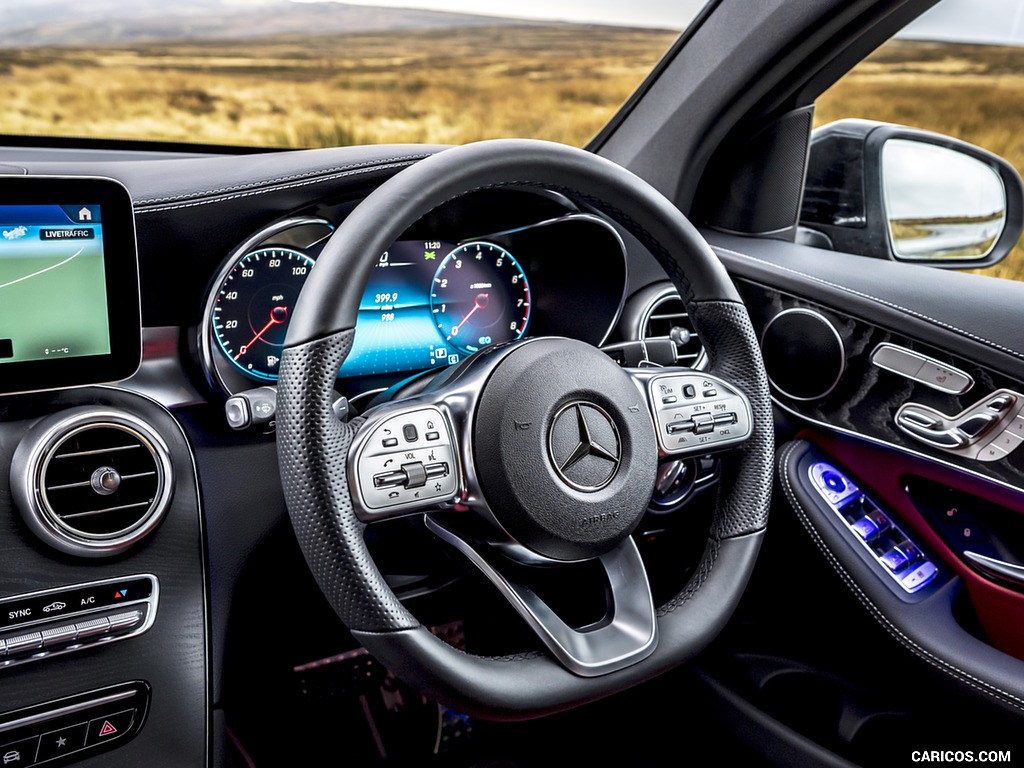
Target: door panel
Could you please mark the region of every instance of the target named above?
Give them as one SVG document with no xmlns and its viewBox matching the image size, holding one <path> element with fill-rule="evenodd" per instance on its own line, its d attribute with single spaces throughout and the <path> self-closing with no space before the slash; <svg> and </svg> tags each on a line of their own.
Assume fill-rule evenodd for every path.
<svg viewBox="0 0 1024 768">
<path fill-rule="evenodd" d="M 1024 563 L 1024 450 L 980 457 L 1024 413 L 1024 339 L 1019 332 L 1024 285 L 859 257 L 780 242 L 706 232 L 746 301 L 757 333 L 766 338 L 767 367 L 785 381 L 772 392 L 777 418 L 778 474 L 769 533 L 755 585 L 723 647 L 700 670 L 715 702 L 746 728 L 759 731 L 763 752 L 774 764 L 818 763 L 821 748 L 835 759 L 862 764 L 910 764 L 913 748 L 966 750 L 1019 749 L 1024 699 L 1024 586 L 980 569 L 963 554 L 972 550 L 1009 563 Z M 908 539 L 937 572 L 928 584 L 911 594 L 897 583 L 911 566 L 879 559 L 898 543 L 889 538 L 875 555 L 853 527 L 816 487 L 810 467 L 822 461 L 837 469 L 878 507 L 895 538 Z M 969 444 L 944 446 L 897 425 L 897 416 L 907 404 L 941 416 L 935 428 Z M 872 362 L 879 345 L 891 345 L 936 368 L 904 373 Z M 791 326 L 789 340 L 769 330 L 781 313 L 795 311 L 816 319 Z M 987 408 L 1004 394 L 1010 406 Z M 801 756 L 781 758 L 783 747 Z"/>
</svg>

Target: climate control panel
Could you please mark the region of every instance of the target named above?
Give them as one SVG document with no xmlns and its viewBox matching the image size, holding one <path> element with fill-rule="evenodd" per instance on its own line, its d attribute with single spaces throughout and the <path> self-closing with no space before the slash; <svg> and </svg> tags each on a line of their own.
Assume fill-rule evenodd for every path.
<svg viewBox="0 0 1024 768">
<path fill-rule="evenodd" d="M 158 597 L 158 581 L 152 575 L 136 575 L 122 578 L 99 581 L 7 597 L 0 599 L 0 669 L 138 635 L 148 630 L 155 620 Z"/>
</svg>

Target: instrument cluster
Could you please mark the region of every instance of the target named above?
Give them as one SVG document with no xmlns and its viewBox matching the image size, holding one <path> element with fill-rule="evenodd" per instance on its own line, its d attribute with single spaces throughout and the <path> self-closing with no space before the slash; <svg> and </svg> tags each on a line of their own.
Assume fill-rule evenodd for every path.
<svg viewBox="0 0 1024 768">
<path fill-rule="evenodd" d="M 606 221 L 590 213 L 571 211 L 510 229 L 480 235 L 470 222 L 439 215 L 418 225 L 380 254 L 360 303 L 353 348 L 339 371 L 339 384 L 352 383 L 352 389 L 390 383 L 416 372 L 445 369 L 486 346 L 534 335 L 562 335 L 600 345 L 618 319 L 625 291 L 625 256 L 620 236 Z M 224 260 L 208 291 L 199 342 L 203 366 L 210 384 L 228 395 L 275 381 L 290 318 L 304 284 L 336 225 L 320 216 L 284 219 L 254 234 Z"/>
</svg>

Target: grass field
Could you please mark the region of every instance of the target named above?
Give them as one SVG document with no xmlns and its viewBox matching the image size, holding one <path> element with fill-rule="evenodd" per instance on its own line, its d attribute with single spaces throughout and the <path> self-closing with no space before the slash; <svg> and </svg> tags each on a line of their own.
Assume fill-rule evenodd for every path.
<svg viewBox="0 0 1024 768">
<path fill-rule="evenodd" d="M 423 142 L 458 143 L 501 136 L 536 136 L 581 146 L 608 120 L 674 40 L 675 32 L 563 25 L 498 25 L 493 27 L 299 38 L 279 37 L 244 41 L 129 45 L 97 49 L 45 48 L 0 51 L 0 133 L 55 134 L 291 147 L 325 146 L 372 142 Z M 1024 48 L 892 41 L 861 64 L 817 101 L 817 125 L 844 117 L 862 117 L 927 128 L 978 144 L 1024 169 Z M 1024 280 L 1024 248 L 985 273 Z"/>
<path fill-rule="evenodd" d="M 293 39 L 288 38 L 82 50 L 69 48 L 0 51 L 0 97 L 5 105 L 0 131 L 14 133 L 63 133 L 81 136 L 138 136 L 161 140 L 302 147 L 377 142 L 422 142 L 461 143 L 490 137 L 539 136 L 576 145 L 585 143 L 634 89 L 675 38 L 674 33 L 601 27 L 507 25 L 483 28 Z"/>
</svg>

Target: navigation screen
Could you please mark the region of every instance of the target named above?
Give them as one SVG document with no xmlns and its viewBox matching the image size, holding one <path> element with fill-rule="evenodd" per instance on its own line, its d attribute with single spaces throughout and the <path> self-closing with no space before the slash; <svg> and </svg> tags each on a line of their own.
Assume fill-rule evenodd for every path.
<svg viewBox="0 0 1024 768">
<path fill-rule="evenodd" d="M 0 205 L 0 364 L 110 354 L 111 346 L 101 212 L 100 204 L 85 203 L 69 205 Z"/>
</svg>

